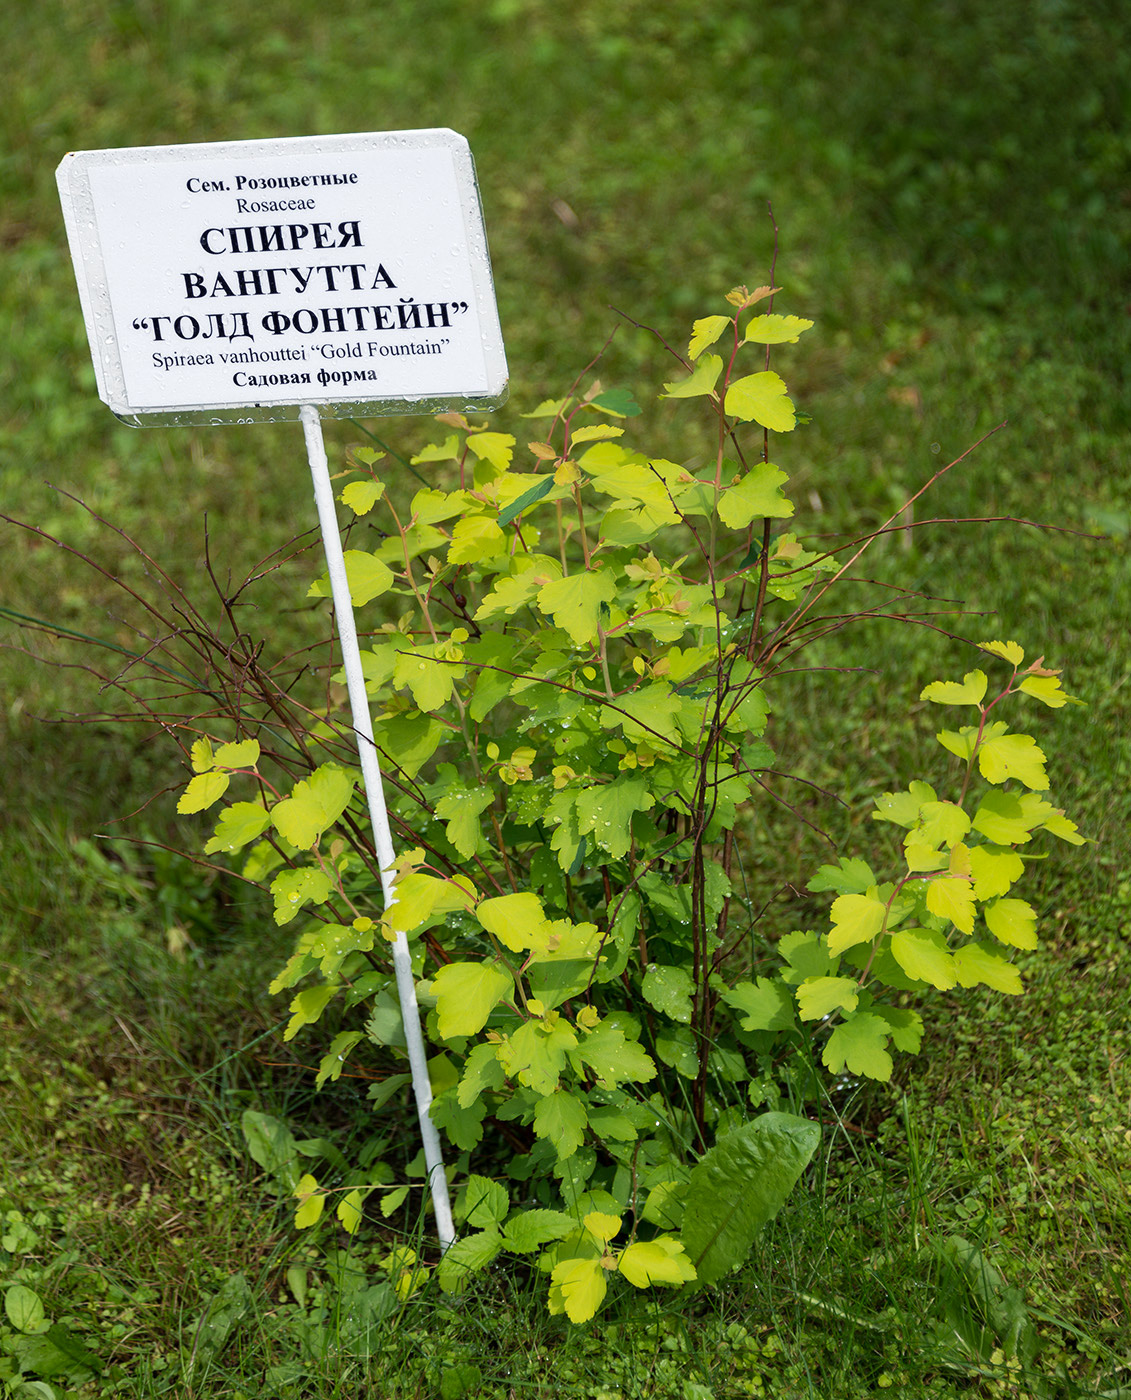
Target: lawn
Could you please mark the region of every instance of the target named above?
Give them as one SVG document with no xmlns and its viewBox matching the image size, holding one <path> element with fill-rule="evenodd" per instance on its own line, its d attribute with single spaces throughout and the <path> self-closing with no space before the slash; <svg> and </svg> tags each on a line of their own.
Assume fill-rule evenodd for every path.
<svg viewBox="0 0 1131 1400">
<path fill-rule="evenodd" d="M 249 15 L 220 4 L 43 1 L 0 20 L 10 90 L 0 115 L 0 306 L 10 348 L 0 365 L 0 512 L 43 533 L 1 524 L 0 1061 L 0 1281 L 35 1292 L 60 1344 L 37 1360 L 20 1293 L 0 1318 L 0 1382 L 15 1396 L 354 1394 L 368 1373 L 391 1395 L 791 1396 L 1131 1394 L 1131 1070 L 1128 1004 L 1128 539 L 1129 315 L 1131 34 L 1116 4 L 904 6 L 809 0 L 704 13 L 656 0 L 556 8 L 531 0 L 305 7 L 269 0 Z M 861 839 L 872 797 L 937 763 L 923 685 L 977 665 L 965 640 L 1014 636 L 1087 703 L 1048 715 L 1040 731 L 1058 799 L 1095 844 L 1060 848 L 1026 876 L 1042 929 L 1020 1001 L 958 991 L 931 997 L 928 1040 L 883 1089 L 830 1086 L 821 1153 L 740 1274 L 691 1300 L 620 1301 L 601 1323 L 575 1328 L 544 1312 L 545 1281 L 507 1272 L 456 1301 L 427 1285 L 370 1329 L 348 1258 L 294 1235 L 289 1204 L 240 1131 L 246 1111 L 285 1121 L 313 1159 L 371 1138 L 365 1083 L 312 1084 L 319 1051 L 281 1043 L 286 1003 L 265 990 L 291 943 L 252 891 L 177 854 L 200 849 L 206 827 L 174 813 L 186 765 L 161 730 L 118 722 L 123 696 L 99 689 L 89 641 L 131 646 L 129 589 L 153 588 L 155 560 L 205 612 L 216 608 L 204 567 L 241 579 L 277 550 L 289 560 L 260 586 L 250 628 L 278 652 L 325 644 L 327 614 L 303 596 L 320 569 L 315 522 L 297 426 L 135 431 L 98 402 L 53 180 L 67 149 L 449 126 L 468 137 L 477 162 L 512 385 L 498 428 L 530 435 L 520 413 L 567 388 L 607 341 L 601 380 L 633 390 L 668 458 L 693 463 L 705 448 L 655 394 L 692 319 L 722 311 L 729 287 L 775 280 L 782 309 L 815 321 L 782 370 L 810 422 L 774 445 L 808 536 L 874 530 L 937 470 L 1002 423 L 876 546 L 868 570 L 929 601 L 942 631 L 870 622 L 830 640 L 816 659 L 839 676 L 799 675 L 773 722 L 799 773 L 844 801 L 803 809 L 847 851 Z M 807 829 L 759 810 L 750 816 L 748 862 L 778 903 L 771 938 L 813 914 L 799 890 L 828 846 Z M 368 1275 L 383 1277 L 394 1245 L 430 1252 L 427 1221 L 400 1233 L 378 1218 L 362 1234 Z M 406 418 L 362 425 L 407 457 L 434 425 Z M 332 461 L 365 437 L 358 426 L 326 425 Z"/>
</svg>

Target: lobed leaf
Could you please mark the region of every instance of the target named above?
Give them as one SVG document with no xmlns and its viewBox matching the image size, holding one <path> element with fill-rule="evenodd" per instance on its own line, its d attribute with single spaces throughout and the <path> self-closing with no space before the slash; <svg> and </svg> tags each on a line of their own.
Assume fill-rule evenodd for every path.
<svg viewBox="0 0 1131 1400">
<path fill-rule="evenodd" d="M 884 1018 L 872 1012 L 856 1012 L 833 1030 L 822 1056 L 822 1061 L 831 1073 L 838 1074 L 846 1071 L 852 1075 L 860 1075 L 882 1082 L 890 1080 L 893 1068 L 893 1061 L 886 1048 L 890 1035 L 890 1027 Z"/>
<path fill-rule="evenodd" d="M 856 1010 L 860 988 L 856 978 L 826 977 L 806 978 L 796 989 L 796 996 L 800 1018 L 804 1020 L 819 1020 L 838 1010 L 851 1011 Z"/>
<path fill-rule="evenodd" d="M 926 892 L 926 905 L 930 912 L 953 923 L 962 933 L 970 934 L 973 930 L 975 911 L 975 901 L 971 884 L 968 879 L 955 878 L 948 875 L 941 875 L 928 882 Z"/>
<path fill-rule="evenodd" d="M 261 751 L 259 742 L 253 739 L 223 743 L 214 753 L 213 760 L 215 766 L 230 769 L 254 768 L 259 760 Z"/>
<path fill-rule="evenodd" d="M 1022 990 L 1020 974 L 1017 968 L 986 945 L 976 941 L 957 950 L 954 955 L 959 984 L 968 988 L 983 984 L 997 991 L 1010 995 L 1019 995 Z"/>
<path fill-rule="evenodd" d="M 181 814 L 192 814 L 206 809 L 211 806 L 224 795 L 230 783 L 230 776 L 226 773 L 215 771 L 207 771 L 198 774 L 192 778 L 177 803 L 177 812 Z"/>
<path fill-rule="evenodd" d="M 769 463 L 759 463 L 735 485 L 729 487 L 719 499 L 718 513 L 724 524 L 733 529 L 745 529 L 757 518 L 787 518 L 794 514 L 794 504 L 783 494 L 781 487 L 788 479 L 787 474 Z"/>
<path fill-rule="evenodd" d="M 483 927 L 514 953 L 533 948 L 537 944 L 546 940 L 549 922 L 540 899 L 534 892 L 524 891 L 484 900 L 477 906 L 476 915 Z"/>
<path fill-rule="evenodd" d="M 571 1322 L 582 1323 L 591 1320 L 603 1302 L 607 1291 L 606 1274 L 599 1259 L 569 1259 L 556 1264 L 551 1273 L 552 1284 L 548 1304 L 550 1314 L 559 1314 L 564 1311 Z"/>
<path fill-rule="evenodd" d="M 704 350 L 714 344 L 728 327 L 733 325 L 733 318 L 722 315 L 714 315 L 698 319 L 693 323 L 692 334 L 688 348 L 688 358 L 694 362 Z"/>
<path fill-rule="evenodd" d="M 476 456 L 489 462 L 501 472 L 510 466 L 516 441 L 514 435 L 494 431 L 471 433 L 466 439 L 467 445 Z"/>
<path fill-rule="evenodd" d="M 271 816 L 260 802 L 241 802 L 232 804 L 221 812 L 214 834 L 204 846 L 205 855 L 217 853 L 229 853 L 237 851 L 262 835 L 271 824 Z"/>
<path fill-rule="evenodd" d="M 962 682 L 937 681 L 925 686 L 920 695 L 920 699 L 947 705 L 969 705 L 980 706 L 985 696 L 988 684 L 986 673 L 976 670 L 966 674 Z"/>
<path fill-rule="evenodd" d="M 659 1236 L 652 1241 L 636 1241 L 626 1247 L 618 1256 L 617 1265 L 618 1271 L 637 1288 L 644 1288 L 657 1283 L 678 1286 L 696 1280 L 696 1270 L 686 1254 L 684 1244 L 667 1236 Z"/>
<path fill-rule="evenodd" d="M 719 355 L 703 355 L 690 377 L 682 381 L 664 384 L 664 397 L 673 398 L 684 398 L 712 394 L 723 368 L 723 361 Z"/>
<path fill-rule="evenodd" d="M 902 969 L 915 980 L 928 983 L 940 990 L 948 990 L 957 984 L 957 972 L 954 960 L 943 936 L 935 931 L 919 928 L 897 931 L 891 938 L 891 952 Z"/>
<path fill-rule="evenodd" d="M 612 573 L 604 567 L 596 567 L 545 583 L 536 593 L 537 608 L 566 631 L 577 646 L 584 646 L 595 641 L 599 630 L 602 606 L 612 602 L 616 595 L 616 584 Z"/>
<path fill-rule="evenodd" d="M 441 967 L 432 979 L 433 992 L 436 997 L 440 1037 L 445 1040 L 476 1034 L 482 1029 L 495 1006 L 513 991 L 514 984 L 510 974 L 493 964 L 452 962 Z"/>
<path fill-rule="evenodd" d="M 384 494 L 384 483 L 373 479 L 352 481 L 341 491 L 340 500 L 359 517 L 370 512 Z"/>
<path fill-rule="evenodd" d="M 742 1014 L 741 1029 L 748 1031 L 765 1030 L 769 1031 L 786 1030 L 793 1026 L 795 1011 L 793 999 L 787 985 L 782 981 L 761 976 L 754 982 L 741 982 L 722 994 L 722 1001 Z"/>
<path fill-rule="evenodd" d="M 551 1142 L 555 1149 L 559 1160 L 565 1160 L 572 1156 L 582 1144 L 588 1119 L 585 1107 L 580 1097 L 560 1089 L 539 1099 L 534 1111 L 533 1126 L 536 1135 Z"/>
<path fill-rule="evenodd" d="M 290 1041 L 304 1025 L 316 1023 L 325 1008 L 339 990 L 339 986 L 326 984 L 305 989 L 294 998 L 290 1005 L 291 1016 L 283 1036 L 284 1041 Z"/>
<path fill-rule="evenodd" d="M 796 424 L 796 416 L 794 406 L 788 395 L 784 381 L 774 371 L 763 371 L 731 382 L 724 403 L 724 411 L 743 421 L 754 421 L 772 431 L 783 432 L 792 431 Z"/>
<path fill-rule="evenodd" d="M 394 576 L 387 564 L 375 554 L 356 550 L 346 550 L 344 556 L 348 586 L 353 607 L 361 607 L 389 590 L 394 581 Z M 306 596 L 313 598 L 333 596 L 328 572 L 310 585 Z"/>
<path fill-rule="evenodd" d="M 1045 767 L 1045 754 L 1030 735 L 1017 733 L 998 733 L 984 740 L 977 750 L 979 768 L 986 781 L 1000 785 L 1013 777 L 1032 790 L 1045 791 L 1050 787 Z"/>
<path fill-rule="evenodd" d="M 997 640 L 979 643 L 980 649 L 1003 658 L 1016 667 L 1020 666 L 1024 659 L 1024 652 L 1020 645 L 1013 641 L 1005 642 Z"/>
<path fill-rule="evenodd" d="M 795 316 L 772 313 L 755 316 L 747 325 L 743 343 L 772 344 L 797 343 L 800 335 L 813 326 L 813 321 Z"/>
<path fill-rule="evenodd" d="M 310 849 L 317 843 L 326 829 L 342 815 L 352 797 L 356 780 L 354 775 L 334 764 L 319 766 L 307 779 L 297 783 L 290 796 L 275 804 L 271 811 L 271 820 L 277 831 L 297 849 Z"/>
<path fill-rule="evenodd" d="M 323 871 L 311 868 L 282 870 L 274 879 L 270 887 L 274 902 L 274 917 L 276 924 L 283 926 L 295 917 L 303 906 L 308 903 L 321 904 L 328 898 L 332 888 L 331 879 Z"/>
<path fill-rule="evenodd" d="M 646 970 L 641 986 L 641 991 L 645 1000 L 657 1010 L 682 1024 L 690 1024 L 692 1013 L 693 984 L 689 973 L 681 967 L 652 963 Z"/>
<path fill-rule="evenodd" d="M 833 903 L 830 914 L 833 927 L 827 938 L 829 953 L 834 956 L 857 944 L 872 941 L 882 930 L 887 914 L 886 905 L 874 894 L 848 894 L 841 896 Z"/>
<path fill-rule="evenodd" d="M 1026 901 L 1012 898 L 999 898 L 985 908 L 983 915 L 986 925 L 999 941 L 1023 950 L 1034 950 L 1037 946 L 1036 924 L 1037 918 L 1035 910 Z"/>
<path fill-rule="evenodd" d="M 1022 680 L 1019 687 L 1020 691 L 1037 699 L 1050 708 L 1059 709 L 1070 703 L 1082 703 L 1063 691 L 1059 675 L 1031 675 Z"/>
</svg>

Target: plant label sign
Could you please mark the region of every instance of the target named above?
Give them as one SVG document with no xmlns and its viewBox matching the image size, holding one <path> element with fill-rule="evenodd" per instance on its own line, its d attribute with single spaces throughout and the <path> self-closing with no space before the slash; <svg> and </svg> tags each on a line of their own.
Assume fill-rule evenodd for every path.
<svg viewBox="0 0 1131 1400">
<path fill-rule="evenodd" d="M 100 397 L 126 422 L 192 424 L 298 419 L 301 405 L 317 405 L 322 416 L 351 417 L 498 405 L 506 397 L 507 369 L 472 158 L 465 138 L 448 129 L 102 150 L 67 154 L 56 173 Z"/>
</svg>

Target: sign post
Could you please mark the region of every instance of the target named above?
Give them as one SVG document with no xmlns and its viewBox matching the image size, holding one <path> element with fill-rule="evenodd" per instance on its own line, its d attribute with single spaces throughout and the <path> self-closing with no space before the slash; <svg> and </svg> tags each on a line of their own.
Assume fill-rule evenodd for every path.
<svg viewBox="0 0 1131 1400">
<path fill-rule="evenodd" d="M 64 157 L 57 178 L 100 397 L 119 418 L 135 426 L 302 421 L 386 909 L 395 902 L 394 854 L 320 419 L 496 407 L 505 398 L 507 371 L 474 172 L 467 142 L 453 131 L 435 130 L 78 152 Z M 455 1233 L 438 1135 L 429 1115 L 431 1093 L 407 937 L 398 932 L 393 959 L 439 1241 L 446 1250 Z"/>
</svg>

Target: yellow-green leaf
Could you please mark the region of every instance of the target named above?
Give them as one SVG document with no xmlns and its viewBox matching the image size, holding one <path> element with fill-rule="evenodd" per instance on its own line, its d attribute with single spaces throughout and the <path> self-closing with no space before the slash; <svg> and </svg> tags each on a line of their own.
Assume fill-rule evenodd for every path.
<svg viewBox="0 0 1131 1400">
<path fill-rule="evenodd" d="M 696 1272 L 681 1243 L 668 1236 L 660 1236 L 650 1241 L 636 1241 L 625 1248 L 618 1257 L 617 1266 L 619 1272 L 638 1289 L 658 1283 L 677 1286 L 695 1280 Z"/>
<path fill-rule="evenodd" d="M 363 1038 L 363 1032 L 359 1031 L 341 1032 L 335 1036 L 328 1050 L 321 1060 L 315 1083 L 316 1089 L 320 1089 L 327 1080 L 336 1081 L 340 1078 L 350 1053 Z M 341 958 L 326 957 L 323 961 L 323 968 L 328 961 L 335 962 L 340 966 Z M 371 934 L 367 943 L 372 946 Z"/>
<path fill-rule="evenodd" d="M 691 375 L 685 380 L 664 384 L 664 397 L 673 398 L 684 398 L 712 394 L 723 367 L 723 362 L 720 356 L 711 354 L 702 357 Z"/>
<path fill-rule="evenodd" d="M 308 868 L 282 870 L 274 879 L 270 887 L 274 902 L 274 918 L 276 923 L 281 926 L 289 922 L 308 901 L 319 905 L 329 897 L 332 886 L 327 874 L 321 870 Z"/>
<path fill-rule="evenodd" d="M 588 1119 L 584 1103 L 581 1098 L 561 1089 L 542 1097 L 535 1106 L 533 1125 L 536 1136 L 550 1140 L 554 1146 L 559 1160 L 564 1161 L 573 1155 L 583 1143 Z"/>
<path fill-rule="evenodd" d="M 971 873 L 975 898 L 982 901 L 1006 894 L 1012 885 L 1024 872 L 1024 862 L 1016 852 L 991 845 L 978 845 L 970 848 Z"/>
<path fill-rule="evenodd" d="M 713 315 L 694 321 L 688 349 L 688 358 L 695 361 L 703 351 L 716 342 L 725 329 L 733 324 L 732 318 L 721 315 Z"/>
<path fill-rule="evenodd" d="M 955 803 L 943 801 L 927 801 L 921 806 L 918 824 L 907 839 L 908 843 L 937 847 L 944 845 L 949 849 L 961 841 L 970 830 L 971 822 L 964 810 Z"/>
<path fill-rule="evenodd" d="M 1069 702 L 1080 704 L 1079 700 L 1063 691 L 1059 675 L 1049 676 L 1028 676 L 1021 682 L 1019 689 L 1024 693 L 1036 698 L 1049 707 L 1056 709 L 1062 708 Z"/>
<path fill-rule="evenodd" d="M 298 849 L 309 849 L 315 845 L 325 830 L 342 815 L 349 803 L 355 786 L 355 777 L 336 765 L 327 764 L 321 766 L 307 779 L 296 784 L 290 797 L 278 802 L 271 810 L 272 823 L 279 832 Z"/>
<path fill-rule="evenodd" d="M 915 779 L 910 785 L 908 790 L 896 793 L 885 793 L 875 800 L 874 820 L 887 821 L 909 828 L 915 826 L 925 803 L 937 800 L 934 789 L 924 782 Z"/>
<path fill-rule="evenodd" d="M 297 1229 L 304 1229 L 313 1226 L 321 1216 L 325 1203 L 325 1194 L 319 1190 L 317 1180 L 311 1173 L 303 1176 L 292 1193 L 299 1203 L 297 1208 L 294 1222 Z"/>
<path fill-rule="evenodd" d="M 1037 918 L 1035 910 L 1025 901 L 1013 898 L 1000 898 L 985 908 L 983 916 L 987 926 L 999 941 L 1024 950 L 1034 950 L 1037 946 L 1036 923 Z"/>
<path fill-rule="evenodd" d="M 387 591 L 393 583 L 393 575 L 387 564 L 374 554 L 365 551 L 347 550 L 344 555 L 347 578 L 352 604 L 359 608 Z M 331 597 L 332 591 L 327 573 L 310 585 L 307 597 Z"/>
<path fill-rule="evenodd" d="M 942 935 L 932 930 L 917 928 L 896 932 L 891 939 L 891 952 L 905 973 L 916 980 L 926 982 L 940 990 L 949 990 L 957 983 L 957 972 L 953 958 Z"/>
<path fill-rule="evenodd" d="M 433 525 L 439 522 L 461 514 L 468 509 L 470 502 L 466 493 L 459 491 L 448 493 L 431 488 L 422 488 L 413 496 L 410 507 L 411 520 L 417 525 Z"/>
<path fill-rule="evenodd" d="M 999 640 L 983 642 L 979 644 L 980 649 L 1000 657 L 1008 661 L 1016 667 L 1021 665 L 1024 659 L 1024 652 L 1020 645 L 1013 641 L 1004 642 Z"/>
<path fill-rule="evenodd" d="M 719 500 L 718 513 L 724 524 L 733 529 L 745 529 L 756 518 L 786 518 L 793 515 L 795 506 L 782 492 L 781 487 L 788 479 L 787 474 L 769 463 L 759 463 L 735 485 L 726 490 Z"/>
<path fill-rule="evenodd" d="M 991 783 L 998 784 L 1014 778 L 1035 791 L 1046 791 L 1049 786 L 1045 765 L 1045 755 L 1032 737 L 1026 734 L 1000 733 L 984 740 L 978 748 L 978 765 L 983 776 Z"/>
<path fill-rule="evenodd" d="M 464 860 L 471 860 L 482 847 L 480 817 L 483 811 L 490 807 L 495 797 L 494 789 L 486 785 L 475 789 L 460 788 L 450 791 L 436 803 L 436 816 L 445 823 L 445 828 L 448 839 Z"/>
<path fill-rule="evenodd" d="M 970 881 L 946 876 L 939 876 L 928 883 L 926 893 L 926 904 L 930 912 L 953 923 L 962 932 L 968 934 L 972 933 L 975 914 L 975 902 Z"/>
<path fill-rule="evenodd" d="M 205 773 L 215 765 L 211 741 L 205 737 L 194 741 L 191 747 L 191 765 L 194 773 Z"/>
<path fill-rule="evenodd" d="M 886 1048 L 891 1032 L 890 1023 L 872 1012 L 857 1012 L 835 1028 L 824 1049 L 822 1060 L 831 1073 L 839 1074 L 846 1070 L 852 1075 L 861 1075 L 884 1082 L 890 1079 L 894 1063 Z"/>
<path fill-rule="evenodd" d="M 584 1229 L 604 1248 L 616 1236 L 621 1227 L 621 1217 L 604 1212 L 594 1211 L 586 1214 L 583 1220 Z"/>
<path fill-rule="evenodd" d="M 537 606 L 542 613 L 552 617 L 555 623 L 566 631 L 579 647 L 595 641 L 599 627 L 602 604 L 609 604 L 616 597 L 616 584 L 613 575 L 605 569 L 593 568 L 545 583 L 537 594 Z"/>
<path fill-rule="evenodd" d="M 959 731 L 941 731 L 936 736 L 939 743 L 950 752 L 962 760 L 967 762 L 971 759 L 977 742 L 978 732 L 974 726 L 965 726 Z"/>
<path fill-rule="evenodd" d="M 971 943 L 959 949 L 953 954 L 960 985 L 968 988 L 983 984 L 1008 995 L 1018 995 L 1023 990 L 1019 970 L 987 946 L 980 943 Z"/>
<path fill-rule="evenodd" d="M 568 400 L 563 398 L 556 400 L 543 400 L 533 411 L 519 415 L 524 419 L 555 418 L 560 415 Z"/>
<path fill-rule="evenodd" d="M 608 728 L 620 727 L 628 740 L 633 743 L 651 743 L 654 747 L 659 736 L 678 742 L 679 736 L 677 720 L 683 708 L 683 699 L 666 680 L 660 680 L 642 686 L 638 689 L 618 698 L 615 706 L 602 707 L 600 717 L 602 725 Z M 652 804 L 641 802 L 636 807 L 647 807 Z"/>
<path fill-rule="evenodd" d="M 440 968 L 431 981 L 436 998 L 440 1037 L 445 1040 L 460 1036 L 474 1035 L 482 1029 L 495 1006 L 514 989 L 513 979 L 505 970 L 488 963 L 449 963 Z"/>
<path fill-rule="evenodd" d="M 336 1208 L 336 1215 L 339 1222 L 347 1233 L 351 1235 L 355 1234 L 361 1225 L 363 1217 L 362 1206 L 364 1196 L 360 1189 L 355 1188 L 341 1198 Z"/>
<path fill-rule="evenodd" d="M 548 581 L 562 577 L 561 563 L 544 555 L 520 556 L 515 561 L 516 572 L 512 575 L 496 574 L 492 591 L 486 594 L 474 615 L 475 622 L 483 622 L 503 614 L 511 616 L 522 606 L 529 602 Z M 533 561 L 529 567 L 522 567 L 527 561 Z"/>
<path fill-rule="evenodd" d="M 344 488 L 340 497 L 343 503 L 357 515 L 366 515 L 384 494 L 384 483 L 373 479 L 353 481 Z"/>
<path fill-rule="evenodd" d="M 551 1314 L 559 1314 L 564 1311 L 571 1322 L 582 1323 L 591 1320 L 604 1300 L 607 1289 L 605 1272 L 599 1259 L 568 1259 L 556 1265 L 551 1274 L 552 1281 L 548 1306 Z"/>
<path fill-rule="evenodd" d="M 468 435 L 467 445 L 477 457 L 488 461 L 501 471 L 508 467 L 512 459 L 512 450 L 516 441 L 514 435 L 498 432 L 482 432 Z"/>
<path fill-rule="evenodd" d="M 260 746 L 257 740 L 250 739 L 222 744 L 214 753 L 214 762 L 217 767 L 232 769 L 254 768 L 260 758 Z"/>
<path fill-rule="evenodd" d="M 810 320 L 789 315 L 771 314 L 764 314 L 754 317 L 747 325 L 743 343 L 771 344 L 796 343 L 800 335 L 815 324 Z"/>
<path fill-rule="evenodd" d="M 270 815 L 259 802 L 237 802 L 222 811 L 213 837 L 205 844 L 205 855 L 219 852 L 231 853 L 241 849 L 251 841 L 257 839 L 271 824 Z"/>
<path fill-rule="evenodd" d="M 1002 791 L 989 791 L 984 794 L 972 822 L 973 828 L 998 845 L 1007 846 L 1027 843 L 1031 838 L 1033 829 L 1042 824 L 1046 816 L 1052 813 L 1053 808 L 1031 793 L 1016 794 Z"/>
<path fill-rule="evenodd" d="M 818 1020 L 837 1010 L 854 1011 L 858 1005 L 859 985 L 854 977 L 807 977 L 795 990 L 801 1020 Z"/>
<path fill-rule="evenodd" d="M 873 895 L 848 894 L 841 896 L 833 903 L 830 914 L 833 927 L 827 938 L 828 953 L 835 956 L 855 945 L 873 940 L 881 932 L 886 914 L 886 905 Z"/>
<path fill-rule="evenodd" d="M 445 660 L 437 660 L 434 655 L 435 647 L 429 644 L 414 650 L 407 644 L 397 652 L 393 675 L 393 684 L 397 687 L 407 687 L 411 692 L 415 705 L 423 713 L 433 713 L 449 701 L 453 692 L 455 680 L 462 676 L 463 668 Z"/>
<path fill-rule="evenodd" d="M 506 536 L 495 520 L 486 515 L 465 517 L 458 521 L 453 529 L 448 554 L 449 563 L 458 564 L 483 562 L 507 552 Z"/>
<path fill-rule="evenodd" d="M 786 386 L 781 377 L 772 371 L 763 371 L 731 382 L 727 391 L 724 406 L 726 413 L 735 415 L 742 421 L 754 421 L 771 431 L 786 432 L 795 428 L 796 418 L 793 402 L 788 397 Z"/>
<path fill-rule="evenodd" d="M 1076 824 L 1066 818 L 1063 811 L 1054 811 L 1043 823 L 1043 828 L 1063 840 L 1075 845 L 1084 844 L 1090 839 L 1080 835 Z"/>
<path fill-rule="evenodd" d="M 601 423 L 582 426 L 571 431 L 570 440 L 572 444 L 609 439 L 623 436 L 625 430 L 619 426 Z"/>
<path fill-rule="evenodd" d="M 511 951 L 517 952 L 532 948 L 545 941 L 548 922 L 539 897 L 531 892 L 519 892 L 482 901 L 475 912 L 483 927 L 497 938 Z"/>
<path fill-rule="evenodd" d="M 582 460 L 582 464 L 591 476 L 594 489 L 611 496 L 619 502 L 632 503 L 646 508 L 649 520 L 657 524 L 673 524 L 679 517 L 662 473 L 649 464 L 627 461 L 604 462 L 590 460 L 595 454 L 589 451 Z"/>
<path fill-rule="evenodd" d="M 458 461 L 460 457 L 459 437 L 454 433 L 448 436 L 442 444 L 431 444 L 427 446 L 418 454 L 411 458 L 411 464 L 416 465 L 432 462 L 449 460 Z"/>
<path fill-rule="evenodd" d="M 190 814 L 205 810 L 221 798 L 229 786 L 230 780 L 229 774 L 215 771 L 208 771 L 197 774 L 190 782 L 177 804 L 177 812 L 183 814 Z"/>
<path fill-rule="evenodd" d="M 962 682 L 936 681 L 926 686 L 921 692 L 920 699 L 947 705 L 980 705 L 986 693 L 988 682 L 986 675 L 978 669 L 965 675 Z"/>
<path fill-rule="evenodd" d="M 949 857 L 947 853 L 939 850 L 935 847 L 923 844 L 919 833 L 911 832 L 905 840 L 905 856 L 910 873 L 921 873 L 938 870 L 947 866 Z"/>
<path fill-rule="evenodd" d="M 283 1036 L 284 1041 L 290 1041 L 303 1026 L 317 1022 L 326 1006 L 340 988 L 336 986 L 326 984 L 308 988 L 297 994 L 290 1005 L 291 1017 Z"/>
</svg>

